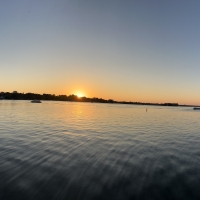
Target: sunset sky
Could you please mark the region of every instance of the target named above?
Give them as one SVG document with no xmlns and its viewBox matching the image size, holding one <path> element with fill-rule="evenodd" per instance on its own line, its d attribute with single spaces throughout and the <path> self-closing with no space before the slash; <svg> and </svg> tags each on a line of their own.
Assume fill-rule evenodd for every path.
<svg viewBox="0 0 200 200">
<path fill-rule="evenodd" d="M 80 94 L 90 97 L 98 97 L 117 100 L 149 102 L 176 102 L 180 104 L 200 104 L 200 0 L 170 0 L 166 1 L 156 0 L 32 0 L 2 0 L 0 4 L 0 91 L 11 92 L 15 90 L 19 92 L 25 92 L 59 94 Z"/>
</svg>

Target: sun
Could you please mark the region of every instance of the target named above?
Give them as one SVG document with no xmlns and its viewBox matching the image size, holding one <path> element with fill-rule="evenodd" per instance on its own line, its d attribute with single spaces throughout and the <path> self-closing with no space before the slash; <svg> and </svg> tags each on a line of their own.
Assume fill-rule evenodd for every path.
<svg viewBox="0 0 200 200">
<path fill-rule="evenodd" d="M 81 91 L 74 91 L 73 94 L 74 94 L 79 98 L 85 97 L 85 92 Z"/>
<path fill-rule="evenodd" d="M 76 95 L 79 97 L 77 98 L 80 98 L 84 96 L 80 93 Z"/>
</svg>

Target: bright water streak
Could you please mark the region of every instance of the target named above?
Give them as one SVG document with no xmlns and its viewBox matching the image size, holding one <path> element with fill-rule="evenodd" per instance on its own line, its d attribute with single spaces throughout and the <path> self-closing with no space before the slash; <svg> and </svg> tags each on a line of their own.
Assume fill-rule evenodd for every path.
<svg viewBox="0 0 200 200">
<path fill-rule="evenodd" d="M 12 101 L 0 100 L 0 199 L 73 199 L 181 199 L 200 199 L 200 145 L 200 112 L 191 110 L 193 108 L 141 106 L 108 104 L 61 102 L 44 102 L 40 104 L 33 104 L 28 101 Z"/>
</svg>

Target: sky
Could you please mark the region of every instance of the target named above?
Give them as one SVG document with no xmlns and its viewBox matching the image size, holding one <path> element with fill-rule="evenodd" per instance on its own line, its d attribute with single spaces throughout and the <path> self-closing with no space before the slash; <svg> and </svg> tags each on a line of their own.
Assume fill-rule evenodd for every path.
<svg viewBox="0 0 200 200">
<path fill-rule="evenodd" d="M 200 80 L 199 76 L 200 72 L 200 0 L 170 0 L 166 1 L 154 0 L 17 0 L 0 0 L 0 91 L 9 92 L 15 91 L 27 93 L 27 92 L 57 94 L 81 94 L 88 97 L 97 97 L 106 99 L 160 103 L 170 102 L 175 103 L 200 105 Z"/>
</svg>

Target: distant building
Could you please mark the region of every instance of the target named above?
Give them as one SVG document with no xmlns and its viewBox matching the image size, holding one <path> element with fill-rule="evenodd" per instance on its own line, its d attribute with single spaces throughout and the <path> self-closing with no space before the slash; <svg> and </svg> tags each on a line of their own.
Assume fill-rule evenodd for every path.
<svg viewBox="0 0 200 200">
<path fill-rule="evenodd" d="M 13 91 L 13 93 L 19 93 L 17 91 Z"/>
</svg>

